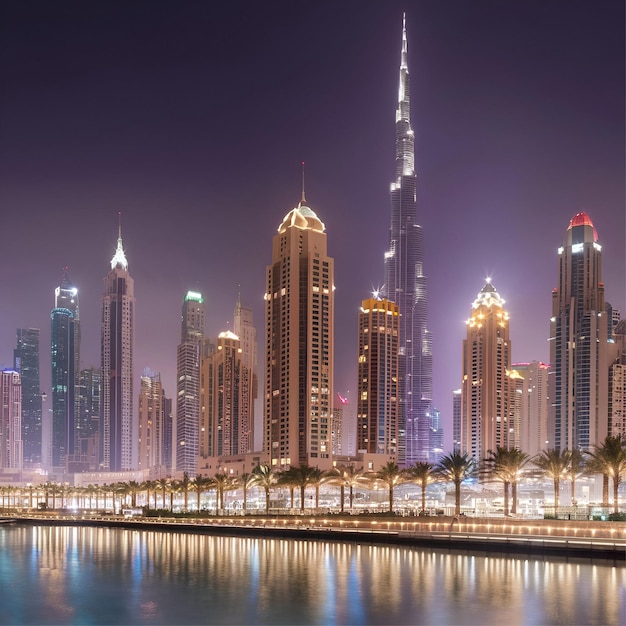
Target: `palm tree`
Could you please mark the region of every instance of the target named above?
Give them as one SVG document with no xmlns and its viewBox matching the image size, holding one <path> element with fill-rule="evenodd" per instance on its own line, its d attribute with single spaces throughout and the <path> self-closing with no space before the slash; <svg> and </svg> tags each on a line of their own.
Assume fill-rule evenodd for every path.
<svg viewBox="0 0 626 626">
<path fill-rule="evenodd" d="M 537 467 L 544 476 L 553 480 L 554 488 L 555 515 L 559 506 L 559 495 L 560 481 L 567 473 L 569 462 L 569 451 L 566 449 L 562 451 L 555 449 L 549 449 L 542 451 L 534 457 L 531 462 Z"/>
<path fill-rule="evenodd" d="M 200 511 L 201 507 L 201 495 L 208 490 L 214 486 L 214 480 L 210 477 L 206 477 L 200 474 L 198 474 L 190 483 L 190 489 L 196 491 L 197 495 L 197 510 Z"/>
<path fill-rule="evenodd" d="M 190 482 L 189 474 L 185 471 L 183 473 L 183 477 L 181 481 L 179 481 L 180 490 L 183 494 L 183 498 L 184 504 L 183 508 L 184 512 L 188 512 L 188 497 Z"/>
<path fill-rule="evenodd" d="M 253 473 L 244 472 L 237 480 L 238 484 L 241 486 L 243 494 L 243 503 L 242 508 L 245 516 L 247 509 L 247 492 L 250 487 L 254 486 L 255 482 L 255 477 Z"/>
<path fill-rule="evenodd" d="M 269 512 L 270 498 L 270 489 L 277 483 L 276 475 L 268 464 L 262 464 L 255 467 L 252 472 L 253 479 L 252 480 L 252 484 L 256 487 L 262 488 L 265 492 L 266 514 Z"/>
<path fill-rule="evenodd" d="M 216 515 L 218 514 L 218 510 L 224 511 L 224 492 L 233 487 L 232 479 L 225 473 L 217 472 L 213 479 L 213 484 L 216 489 Z"/>
<path fill-rule="evenodd" d="M 170 485 L 170 480 L 167 478 L 161 478 L 156 480 L 157 488 L 160 488 L 162 491 L 162 508 L 165 509 L 166 507 L 166 492 Z M 155 509 L 156 507 L 156 492 L 155 494 Z"/>
<path fill-rule="evenodd" d="M 613 494 L 614 512 L 619 513 L 618 492 L 622 477 L 626 476 L 626 439 L 619 436 L 607 436 L 601 445 L 595 445 L 593 452 L 588 453 L 591 459 L 588 465 L 590 471 L 602 473 L 605 479 L 607 495 L 603 499 L 603 505 L 608 506 L 608 478 L 612 476 L 613 482 Z"/>
<path fill-rule="evenodd" d="M 353 465 L 346 466 L 340 465 L 329 471 L 328 476 L 329 482 L 340 485 L 340 502 L 341 512 L 344 513 L 345 488 L 349 488 L 349 505 L 351 511 L 353 507 L 354 488 L 364 481 L 365 474 L 363 468 L 356 469 Z"/>
<path fill-rule="evenodd" d="M 375 480 L 382 482 L 387 486 L 389 498 L 389 513 L 393 512 L 393 505 L 394 487 L 402 483 L 403 481 L 403 474 L 396 463 L 390 460 L 375 473 Z"/>
<path fill-rule="evenodd" d="M 305 491 L 307 486 L 318 483 L 321 479 L 321 471 L 317 468 L 303 463 L 296 467 L 292 467 L 281 475 L 281 482 L 291 487 L 298 487 L 300 492 L 300 509 L 303 513 L 305 506 Z M 292 497 L 292 509 L 293 507 L 293 495 Z"/>
<path fill-rule="evenodd" d="M 580 450 L 575 449 L 570 451 L 569 452 L 569 463 L 567 471 L 571 484 L 571 501 L 572 505 L 576 505 L 575 492 L 575 483 L 576 479 L 585 473 L 587 464 L 585 457 Z"/>
<path fill-rule="evenodd" d="M 466 453 L 461 453 L 457 451 L 444 456 L 440 459 L 435 468 L 434 473 L 443 480 L 453 482 L 455 489 L 455 516 L 460 515 L 460 501 L 461 485 L 463 481 L 474 476 L 476 471 L 476 463 L 473 458 Z"/>
<path fill-rule="evenodd" d="M 409 482 L 417 484 L 421 487 L 421 511 L 424 512 L 426 507 L 426 489 L 433 476 L 433 464 L 427 462 L 419 461 L 405 470 L 405 477 Z"/>
<path fill-rule="evenodd" d="M 488 472 L 498 480 L 503 481 L 504 491 L 504 514 L 508 516 L 509 510 L 509 484 L 511 487 L 511 492 L 512 504 L 511 513 L 517 514 L 517 486 L 519 478 L 524 467 L 530 460 L 529 455 L 516 448 L 509 448 L 497 447 L 495 452 L 490 450 L 488 451 L 488 455 L 485 459 L 485 467 Z"/>
</svg>

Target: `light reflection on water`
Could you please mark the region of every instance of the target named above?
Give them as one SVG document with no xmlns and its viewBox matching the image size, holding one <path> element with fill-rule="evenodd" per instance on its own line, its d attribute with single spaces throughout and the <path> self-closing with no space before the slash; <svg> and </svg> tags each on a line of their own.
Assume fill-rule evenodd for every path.
<svg viewBox="0 0 626 626">
<path fill-rule="evenodd" d="M 603 561 L 565 561 L 497 555 L 471 555 L 434 550 L 305 541 L 244 538 L 100 528 L 39 527 L 12 526 L 0 529 L 0 624 L 526 624 L 625 624 L 626 568 Z"/>
</svg>

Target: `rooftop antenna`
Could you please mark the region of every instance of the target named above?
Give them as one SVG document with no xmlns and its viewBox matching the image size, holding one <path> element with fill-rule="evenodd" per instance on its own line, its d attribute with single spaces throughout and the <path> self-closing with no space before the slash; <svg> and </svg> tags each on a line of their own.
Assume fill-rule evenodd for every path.
<svg viewBox="0 0 626 626">
<path fill-rule="evenodd" d="M 122 213 L 120 210 L 118 213 L 118 239 L 120 239 L 122 238 L 121 231 L 121 221 Z"/>
<path fill-rule="evenodd" d="M 301 162 L 302 172 L 302 191 L 301 204 L 305 204 L 306 202 L 305 194 L 304 177 L 304 170 L 305 162 L 303 161 Z"/>
</svg>

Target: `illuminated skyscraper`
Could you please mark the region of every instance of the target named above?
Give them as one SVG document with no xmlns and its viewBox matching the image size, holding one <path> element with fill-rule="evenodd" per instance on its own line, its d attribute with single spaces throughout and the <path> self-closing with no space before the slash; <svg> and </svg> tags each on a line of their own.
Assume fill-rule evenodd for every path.
<svg viewBox="0 0 626 626">
<path fill-rule="evenodd" d="M 24 467 L 33 466 L 41 461 L 42 415 L 42 399 L 40 381 L 40 330 L 32 329 L 17 329 L 17 343 L 14 352 L 14 369 L 20 373 L 22 392 L 22 434 Z"/>
<path fill-rule="evenodd" d="M 241 449 L 250 452 L 254 450 L 255 428 L 255 402 L 258 395 L 257 350 L 256 329 L 253 322 L 253 312 L 251 308 L 243 306 L 239 297 L 236 304 L 234 314 L 234 333 L 240 341 L 242 364 L 251 380 L 245 385 L 246 390 L 241 399 L 241 410 L 243 414 L 247 415 L 248 427 L 249 432 L 241 434 L 246 440 L 240 440 Z"/>
<path fill-rule="evenodd" d="M 608 323 L 601 272 L 602 255 L 597 232 L 588 215 L 582 211 L 572 218 L 567 229 L 563 245 L 559 250 L 559 282 L 552 295 L 552 316 L 550 326 L 550 396 L 551 404 L 550 423 L 552 447 L 562 450 L 566 448 L 588 450 L 594 445 L 601 443 L 608 433 Z"/>
<path fill-rule="evenodd" d="M 180 472 L 186 472 L 191 476 L 195 476 L 198 467 L 199 445 L 200 377 L 200 353 L 201 345 L 204 335 L 204 301 L 200 292 L 188 291 L 183 300 L 181 322 L 181 341 L 177 349 L 177 387 L 176 410 L 176 469 Z"/>
<path fill-rule="evenodd" d="M 489 450 L 512 447 L 509 418 L 511 413 L 509 391 L 509 373 L 511 361 L 511 343 L 509 337 L 509 314 L 503 309 L 504 301 L 488 279 L 473 304 L 470 318 L 467 322 L 467 335 L 463 342 L 460 451 L 471 455 L 479 463 L 486 457 Z"/>
<path fill-rule="evenodd" d="M 111 261 L 111 270 L 104 279 L 101 337 L 102 414 L 100 432 L 100 460 L 101 468 L 106 471 L 123 471 L 136 469 L 138 454 L 138 423 L 133 411 L 134 404 L 133 383 L 134 325 L 135 313 L 134 282 L 128 271 L 128 263 L 124 252 L 120 225 L 116 251 Z"/>
<path fill-rule="evenodd" d="M 397 462 L 398 405 L 398 374 L 399 360 L 398 356 L 400 315 L 396 304 L 385 299 L 370 298 L 363 300 L 359 315 L 358 351 L 357 449 L 357 453 L 363 456 L 366 469 L 376 471 L 390 461 Z"/>
<path fill-rule="evenodd" d="M 200 448 L 202 457 L 218 457 L 249 454 L 252 450 L 252 426 L 249 402 L 252 373 L 243 360 L 243 350 L 239 337 L 230 331 L 226 331 L 219 334 L 214 351 L 202 359 L 201 372 L 201 409 Z"/>
<path fill-rule="evenodd" d="M 76 446 L 76 388 L 78 380 L 78 367 L 79 349 L 77 345 L 80 339 L 79 318 L 78 291 L 71 281 L 65 267 L 60 285 L 55 290 L 55 307 L 51 313 L 51 353 L 52 375 L 51 381 L 52 403 L 52 467 L 65 469 L 67 465 L 68 455 L 74 455 Z"/>
<path fill-rule="evenodd" d="M 535 455 L 553 446 L 549 442 L 548 427 L 549 399 L 548 391 L 549 365 L 536 361 L 528 363 L 516 363 L 512 365 L 513 370 L 519 373 L 523 381 L 518 391 L 520 395 L 519 409 L 520 439 L 519 448 L 531 456 Z"/>
<path fill-rule="evenodd" d="M 0 465 L 0 469 L 22 469 L 22 430 L 21 421 L 22 409 L 21 405 L 22 395 L 20 374 L 14 370 L 6 369 L 0 373 Z"/>
<path fill-rule="evenodd" d="M 164 453 L 165 429 L 165 411 L 166 407 L 165 396 L 159 373 L 153 372 L 145 368 L 141 377 L 139 401 L 139 449 L 138 470 L 159 470 L 163 474 L 166 470 L 166 461 Z"/>
<path fill-rule="evenodd" d="M 410 87 L 407 60 L 407 37 L 405 21 L 403 17 L 402 41 L 398 106 L 396 112 L 396 139 L 395 178 L 391 185 L 391 219 L 389 235 L 389 248 L 385 255 L 385 291 L 387 298 L 398 305 L 400 314 L 399 378 L 398 464 L 408 466 L 419 460 L 429 460 L 429 442 L 430 412 L 432 400 L 432 362 L 431 337 L 427 327 L 427 282 L 423 266 L 423 235 L 421 226 L 417 222 L 416 184 L 417 180 L 414 163 L 414 134 L 410 120 Z"/>
<path fill-rule="evenodd" d="M 327 238 L 324 225 L 312 209 L 307 206 L 303 191 L 301 203 L 284 217 L 272 242 L 272 264 L 266 268 L 266 376 L 264 424 L 264 449 L 269 455 L 272 468 L 280 469 L 305 463 L 325 470 L 331 467 L 331 418 L 333 391 L 334 304 L 334 260 L 327 255 Z"/>
<path fill-rule="evenodd" d="M 613 332 L 613 343 L 610 347 L 610 357 L 609 378 L 608 435 L 626 437 L 626 318 L 615 324 Z"/>
</svg>

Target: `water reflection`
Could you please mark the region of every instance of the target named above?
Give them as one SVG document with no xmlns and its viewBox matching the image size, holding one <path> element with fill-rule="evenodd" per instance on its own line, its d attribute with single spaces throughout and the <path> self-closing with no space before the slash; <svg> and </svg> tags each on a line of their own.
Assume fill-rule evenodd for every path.
<svg viewBox="0 0 626 626">
<path fill-rule="evenodd" d="M 623 604 L 626 576 L 624 568 L 603 562 L 569 562 L 497 555 L 470 555 L 434 550 L 289 540 L 251 539 L 163 532 L 97 528 L 14 527 L 0 529 L 0 623 L 41 624 L 408 624 L 615 624 L 626 623 Z"/>
</svg>

